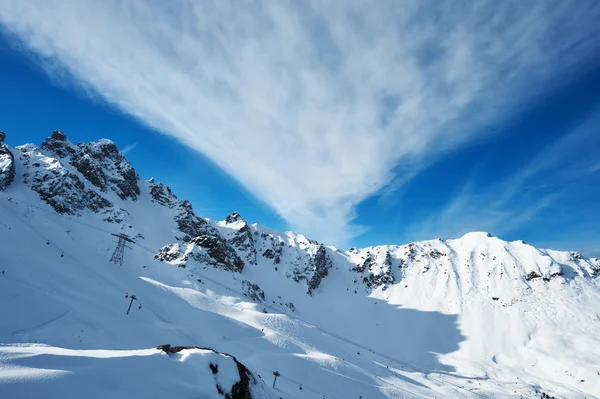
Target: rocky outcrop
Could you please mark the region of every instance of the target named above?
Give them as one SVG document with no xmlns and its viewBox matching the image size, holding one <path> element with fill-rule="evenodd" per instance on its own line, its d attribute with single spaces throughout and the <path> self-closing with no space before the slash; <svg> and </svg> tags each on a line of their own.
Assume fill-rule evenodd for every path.
<svg viewBox="0 0 600 399">
<path fill-rule="evenodd" d="M 6 135 L 4 132 L 0 131 L 0 191 L 4 190 L 14 181 L 15 175 L 15 166 L 14 157 L 9 147 L 4 142 Z"/>
<path fill-rule="evenodd" d="M 242 283 L 242 288 L 246 296 L 255 302 L 261 302 L 265 301 L 265 293 L 258 285 L 247 280 L 243 280 Z"/>
<path fill-rule="evenodd" d="M 68 170 L 60 160 L 46 155 L 37 147 L 31 144 L 27 144 L 16 148 L 20 153 L 19 157 L 24 168 L 23 175 L 24 183 L 30 186 L 32 190 L 38 193 L 41 199 L 47 203 L 59 214 L 80 215 L 83 210 L 88 209 L 93 212 L 103 214 L 106 221 L 120 223 L 128 217 L 128 213 L 124 209 L 115 207 L 112 203 L 94 190 L 86 188 L 85 184 L 78 175 Z"/>
<path fill-rule="evenodd" d="M 214 236 L 202 235 L 191 240 L 189 244 L 194 244 L 206 251 L 192 254 L 197 261 L 206 261 L 208 260 L 203 256 L 205 252 L 209 257 L 208 262 L 216 266 L 222 267 L 226 270 L 236 272 L 241 272 L 244 266 L 244 262 L 238 255 L 221 236 Z"/>
<path fill-rule="evenodd" d="M 192 239 L 199 236 L 219 236 L 219 232 L 204 219 L 199 217 L 193 210 L 191 203 L 186 200 L 184 200 L 177 203 L 176 208 L 177 212 L 174 219 L 178 226 L 179 230 L 185 234 L 181 239 L 188 242 Z"/>
<path fill-rule="evenodd" d="M 86 144 L 82 143 L 78 144 L 76 154 L 72 156 L 71 163 L 85 178 L 105 193 L 109 188 L 113 191 L 122 199 L 131 199 L 135 200 L 140 193 L 138 182 L 138 176 L 133 167 L 118 150 L 115 144 L 109 140 L 104 139 Z"/>
<path fill-rule="evenodd" d="M 185 262 L 187 261 L 188 257 L 182 252 L 178 243 L 170 244 L 166 245 L 159 249 L 158 253 L 153 257 L 162 262 L 175 263 L 176 261 L 180 261 L 181 266 L 185 268 Z"/>
<path fill-rule="evenodd" d="M 150 194 L 152 201 L 157 203 L 161 205 L 172 209 L 172 208 L 176 207 L 179 202 L 176 195 L 171 191 L 170 187 L 167 186 L 161 183 L 154 184 L 153 178 L 150 183 Z"/>
<path fill-rule="evenodd" d="M 240 221 L 244 221 L 244 220 L 238 212 L 234 211 L 233 213 L 226 217 L 225 221 L 227 224 L 231 224 Z"/>
<path fill-rule="evenodd" d="M 245 263 L 227 243 L 225 239 L 218 235 L 202 235 L 191 239 L 187 244 L 182 244 L 176 243 L 167 245 L 161 248 L 155 256 L 158 260 L 176 265 L 180 267 L 187 267 L 187 263 L 191 259 L 197 262 L 207 264 L 213 267 L 235 272 L 242 272 Z"/>
<path fill-rule="evenodd" d="M 321 283 L 321 282 L 328 274 L 329 270 L 332 266 L 332 262 L 328 255 L 326 250 L 324 246 L 320 244 L 315 255 L 311 261 L 312 276 L 308 282 L 308 294 L 312 295 L 313 291 L 317 289 Z"/>
<path fill-rule="evenodd" d="M 262 257 L 272 260 L 274 265 L 280 264 L 282 259 L 283 253 L 283 249 L 285 245 L 285 242 L 281 240 L 276 240 L 273 236 L 262 233 L 261 236 L 263 238 L 263 242 L 270 246 L 262 251 Z"/>
<path fill-rule="evenodd" d="M 65 158 L 69 158 L 75 155 L 77 151 L 77 147 L 71 143 L 63 132 L 59 130 L 54 130 L 50 137 L 46 138 L 41 145 L 41 149 L 45 151 L 53 154 L 60 159 Z"/>
<path fill-rule="evenodd" d="M 217 390 L 222 397 L 226 399 L 253 399 L 252 388 L 260 384 L 263 391 L 264 383 L 257 378 L 246 366 L 241 363 L 233 356 L 229 354 L 215 351 L 210 348 L 206 348 L 195 346 L 173 346 L 166 344 L 155 348 L 162 351 L 170 356 L 185 351 L 190 351 L 194 350 L 207 351 L 217 355 L 229 358 L 235 363 L 239 377 L 239 380 L 230 387 L 224 387 L 220 385 L 218 376 L 219 372 L 218 362 L 209 362 L 209 366 L 210 371 L 215 377 L 215 381 Z"/>
<path fill-rule="evenodd" d="M 385 290 L 395 283 L 395 278 L 392 269 L 393 260 L 389 251 L 386 251 L 384 260 L 382 262 L 375 257 L 372 253 L 368 252 L 364 261 L 360 264 L 352 268 L 353 271 L 364 275 L 362 278 L 363 283 L 370 289 L 375 289 L 379 288 Z"/>
<path fill-rule="evenodd" d="M 239 213 L 234 212 L 225 219 L 225 224 L 237 230 L 233 235 L 228 238 L 228 241 L 245 260 L 250 264 L 256 264 L 257 260 L 257 253 L 253 236 L 250 226 L 246 222 Z"/>
<path fill-rule="evenodd" d="M 71 165 L 88 181 L 103 192 L 110 190 L 114 191 L 121 199 L 131 199 L 135 200 L 140 193 L 137 174 L 132 166 L 119 151 L 112 141 L 105 139 L 87 143 L 72 144 L 61 130 L 55 130 L 41 145 L 41 149 L 54 155 L 58 159 Z"/>
</svg>

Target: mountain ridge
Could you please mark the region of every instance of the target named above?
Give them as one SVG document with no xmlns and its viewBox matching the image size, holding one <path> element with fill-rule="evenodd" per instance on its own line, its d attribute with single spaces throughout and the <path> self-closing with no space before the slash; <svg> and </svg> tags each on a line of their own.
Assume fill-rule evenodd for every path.
<svg viewBox="0 0 600 399">
<path fill-rule="evenodd" d="M 51 220 L 57 239 L 86 246 L 98 262 L 107 262 L 114 247 L 109 233 L 93 237 L 91 228 L 126 235 L 136 242 L 125 254 L 124 270 L 155 287 L 205 312 L 230 315 L 231 292 L 210 293 L 231 286 L 243 294 L 235 294 L 235 306 L 254 311 L 251 322 L 241 310 L 233 319 L 270 331 L 285 342 L 302 347 L 305 354 L 314 353 L 311 345 L 319 346 L 323 360 L 332 354 L 319 343 L 290 336 L 290 331 L 302 331 L 307 337 L 313 334 L 286 317 L 297 317 L 330 333 L 370 346 L 374 353 L 384 353 L 429 372 L 415 377 L 415 370 L 403 374 L 440 393 L 447 389 L 434 380 L 456 378 L 439 372 L 469 375 L 487 395 L 508 396 L 508 387 L 518 381 L 518 395 L 530 395 L 537 387 L 577 397 L 581 383 L 588 394 L 600 393 L 600 386 L 592 381 L 595 370 L 580 346 L 587 345 L 589 354 L 600 353 L 594 341 L 598 315 L 589 304 L 600 300 L 600 260 L 571 252 L 536 248 L 521 241 L 507 242 L 483 232 L 473 232 L 456 239 L 435 239 L 400 245 L 385 245 L 342 251 L 293 232 L 281 232 L 256 224 L 248 224 L 237 211 L 218 222 L 198 216 L 189 201 L 179 199 L 166 184 L 141 180 L 133 167 L 109 139 L 73 145 L 61 131 L 56 131 L 39 147 L 30 144 L 0 148 L 0 182 L 12 180 L 0 193 L 1 204 L 7 219 L 27 221 L 43 232 L 47 228 L 34 218 Z M 531 358 L 543 358 L 568 365 L 570 378 L 538 364 L 521 369 Z M 551 342 L 571 337 L 573 344 L 563 344 L 580 357 L 547 354 Z M 88 225 L 77 238 L 63 228 L 79 223 Z M 272 305 L 281 315 L 266 324 L 255 324 L 264 317 L 269 318 Z M 66 343 L 42 332 L 37 337 L 54 345 Z M 450 396 L 471 395 L 473 390 L 453 387 Z M 342 352 L 324 363 L 348 362 Z M 38 250 L 51 250 L 53 238 L 48 237 Z M 414 330 L 398 329 L 397 319 L 414 326 Z M 60 251 L 67 256 L 77 248 L 67 245 Z M 189 329 L 189 322 L 182 318 L 177 329 Z M 460 327 L 456 327 L 447 315 L 458 315 Z M 27 260 L 29 270 L 44 271 Z M 159 274 L 169 284 L 155 280 Z M 410 392 L 420 392 L 412 383 Z M 121 343 L 128 342 L 115 332 Z M 401 343 L 413 342 L 412 349 Z M 247 353 L 242 346 L 232 348 Z M 4 224 L 18 231 L 19 226 Z"/>
</svg>

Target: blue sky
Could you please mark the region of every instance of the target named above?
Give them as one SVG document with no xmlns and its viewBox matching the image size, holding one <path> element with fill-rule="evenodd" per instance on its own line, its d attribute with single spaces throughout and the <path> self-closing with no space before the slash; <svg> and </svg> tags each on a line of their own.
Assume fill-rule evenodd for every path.
<svg viewBox="0 0 600 399">
<path fill-rule="evenodd" d="M 154 1 L 123 6 L 116 2 L 5 2 L 0 8 L 0 82 L 2 86 L 0 126 L 12 146 L 26 142 L 40 143 L 54 129 L 61 128 L 72 141 L 89 141 L 104 137 L 117 142 L 143 178 L 153 177 L 170 185 L 179 197 L 190 199 L 201 215 L 219 220 L 235 209 L 248 220 L 283 230 L 292 229 L 342 247 L 395 243 L 439 237 L 456 237 L 473 230 L 483 230 L 510 240 L 521 239 L 539 246 L 600 254 L 600 35 L 598 2 L 582 2 L 576 11 L 563 2 L 443 3 L 381 2 L 374 8 L 356 1 L 329 7 L 318 3 L 256 2 L 258 6 L 239 11 L 220 2 L 185 3 L 166 9 Z"/>
</svg>

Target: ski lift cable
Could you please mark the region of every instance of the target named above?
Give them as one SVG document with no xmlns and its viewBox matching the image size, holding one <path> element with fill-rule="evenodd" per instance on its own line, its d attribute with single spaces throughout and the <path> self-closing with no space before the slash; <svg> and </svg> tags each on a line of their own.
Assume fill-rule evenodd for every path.
<svg viewBox="0 0 600 399">
<path fill-rule="evenodd" d="M 413 365 L 377 351 L 359 343 L 343 337 L 324 328 L 317 326 L 289 313 L 284 309 L 276 305 L 266 304 L 261 303 L 264 307 L 278 311 L 292 319 L 296 320 L 331 337 L 372 353 L 385 359 L 428 376 L 430 378 L 446 384 L 451 385 L 458 389 L 466 390 L 480 397 L 490 398 L 482 393 L 475 392 L 456 383 L 446 380 L 440 376 L 435 376 L 425 370 Z M 188 269 L 188 271 L 201 277 L 225 289 L 235 293 L 242 297 L 246 296 L 244 293 L 208 277 L 194 270 Z M 114 234 L 111 232 L 83 222 L 75 220 L 69 217 L 68 219 L 73 222 L 78 224 L 83 225 L 108 234 Z M 137 241 L 133 244 L 138 246 L 154 256 L 156 252 Z M 108 280 L 99 275 L 88 267 L 91 271 L 104 281 L 125 293 L 125 291 Z M 50 211 L 28 203 L 23 200 L 17 201 L 45 212 L 50 212 Z M 22 223 L 26 224 L 23 220 L 19 218 L 3 206 L 4 210 L 9 212 Z M 223 305 L 231 307 L 233 305 L 221 302 Z M 81 263 L 70 255 L 67 255 L 78 263 Z M 33 231 L 40 235 L 40 233 L 28 226 Z"/>
<path fill-rule="evenodd" d="M 414 395 L 421 396 L 411 392 L 407 391 L 397 385 L 383 379 L 377 376 L 374 376 L 383 382 L 392 386 L 388 387 L 371 384 L 352 378 L 340 373 L 335 373 L 345 378 L 353 380 L 361 384 L 382 389 L 399 390 L 411 395 L 416 396 Z M 309 327 L 314 328 L 320 331 L 318 327 L 303 321 L 299 318 L 286 312 L 284 309 L 276 305 L 271 305 L 260 302 L 256 302 L 253 298 L 249 298 L 255 303 L 273 310 L 278 310 L 290 318 L 304 324 Z M 247 296 L 242 292 L 227 286 L 200 273 L 193 270 L 187 270 L 190 272 L 230 291 L 237 294 L 241 297 Z M 232 304 L 225 303 L 221 301 L 215 300 L 225 306 L 235 308 L 242 311 L 243 309 Z M 288 340 L 290 338 L 274 330 L 272 332 Z M 343 363 L 356 367 L 356 366 L 344 359 L 338 359 Z M 370 351 L 368 347 L 361 346 L 362 350 Z M 403 376 L 391 370 L 389 371 L 402 378 Z M 332 337 L 337 339 L 337 337 L 326 333 Z M 441 394 L 437 393 L 439 397 Z"/>
</svg>

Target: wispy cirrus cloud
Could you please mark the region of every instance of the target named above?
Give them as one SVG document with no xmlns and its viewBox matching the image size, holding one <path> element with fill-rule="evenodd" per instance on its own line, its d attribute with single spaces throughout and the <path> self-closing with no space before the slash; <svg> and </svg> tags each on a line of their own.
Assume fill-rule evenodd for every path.
<svg viewBox="0 0 600 399">
<path fill-rule="evenodd" d="M 598 176 L 600 169 L 596 168 L 598 157 L 597 150 L 600 146 L 600 109 L 598 109 L 581 123 L 554 142 L 540 144 L 540 150 L 531 160 L 505 179 L 493 184 L 477 184 L 471 179 L 467 180 L 462 189 L 441 208 L 410 228 L 413 235 L 424 238 L 439 237 L 456 237 L 471 231 L 487 231 L 497 235 L 509 233 L 532 221 L 543 211 L 559 202 L 562 208 L 569 209 L 560 219 L 567 225 L 574 225 L 578 218 L 590 209 L 577 210 L 577 206 L 581 203 L 579 196 L 589 196 L 588 192 L 581 192 L 580 183 L 589 184 L 593 176 Z M 566 249 L 582 248 L 589 253 L 594 253 L 593 244 L 597 247 L 600 243 L 587 244 L 578 236 L 560 241 L 547 241 L 546 245 Z M 598 237 L 597 226 L 593 226 L 594 231 L 581 231 L 588 241 L 590 237 Z"/>
<path fill-rule="evenodd" d="M 137 147 L 137 143 L 133 143 L 128 145 L 127 145 L 119 151 L 121 151 L 125 156 Z"/>
<path fill-rule="evenodd" d="M 206 155 L 296 228 L 337 244 L 351 236 L 355 205 L 393 182 L 405 179 L 393 170 L 409 170 L 479 135 L 481 127 L 506 117 L 528 100 L 565 80 L 560 71 L 580 71 L 598 47 L 600 6 L 596 1 L 579 1 L 577 8 L 565 1 L 441 2 L 434 1 L 330 2 L 295 2 L 281 1 L 241 2 L 216 1 L 84 1 L 0 1 L 0 24 L 29 48 L 50 74 L 67 74 L 77 83 L 164 134 L 170 135 Z"/>
</svg>

